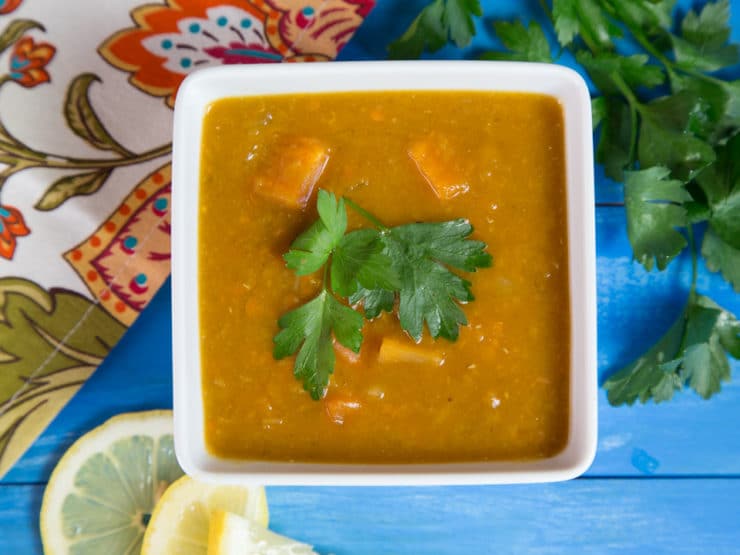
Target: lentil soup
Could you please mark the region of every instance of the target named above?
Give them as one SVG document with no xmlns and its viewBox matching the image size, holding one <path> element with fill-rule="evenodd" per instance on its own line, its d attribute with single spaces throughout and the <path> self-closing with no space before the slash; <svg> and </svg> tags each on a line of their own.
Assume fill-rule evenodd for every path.
<svg viewBox="0 0 740 555">
<path fill-rule="evenodd" d="M 200 186 L 199 258 L 201 353 L 206 445 L 216 456 L 254 460 L 361 463 L 418 463 L 533 459 L 553 456 L 565 446 L 568 436 L 570 330 L 563 115 L 561 106 L 550 96 L 520 93 L 406 91 L 241 97 L 218 100 L 210 106 L 204 120 Z M 401 330 L 396 314 L 385 314 L 364 324 L 362 349 L 358 355 L 336 345 L 337 361 L 325 398 L 314 402 L 293 375 L 294 357 L 275 361 L 272 352 L 278 317 L 315 296 L 321 286 L 321 276 L 296 277 L 282 258 L 292 241 L 316 219 L 315 196 L 319 187 L 350 198 L 389 225 L 467 218 L 475 228 L 472 238 L 485 242 L 494 258 L 493 267 L 462 275 L 471 282 L 475 301 L 462 306 L 470 325 L 462 327 L 458 341 L 432 340 L 427 331 L 418 345 Z M 350 229 L 368 225 L 348 210 Z"/>
</svg>

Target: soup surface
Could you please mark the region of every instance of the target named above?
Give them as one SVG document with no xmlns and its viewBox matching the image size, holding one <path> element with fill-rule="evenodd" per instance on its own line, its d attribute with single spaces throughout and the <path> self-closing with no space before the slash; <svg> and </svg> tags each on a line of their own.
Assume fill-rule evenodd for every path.
<svg viewBox="0 0 740 555">
<path fill-rule="evenodd" d="M 207 448 L 214 454 L 229 458 L 323 462 L 436 462 L 533 459 L 552 456 L 564 447 L 568 436 L 569 374 L 569 302 L 566 227 L 564 135 L 562 109 L 554 98 L 534 94 L 470 92 L 370 92 L 220 99 L 211 105 L 205 117 L 201 169 L 199 255 L 201 350 Z M 294 356 L 278 361 L 271 354 L 279 316 L 316 296 L 321 276 L 296 277 L 281 257 L 294 239 L 316 219 L 316 191 L 321 188 L 345 195 L 390 225 L 468 218 L 475 228 L 472 238 L 484 241 L 494 258 L 493 267 L 462 275 L 471 282 L 475 301 L 462 306 L 470 325 L 461 328 L 458 341 L 433 340 L 425 327 L 423 341 L 417 346 L 401 329 L 396 315 L 387 313 L 363 326 L 364 339 L 359 359 L 338 348 L 336 367 L 325 399 L 314 402 L 293 375 Z M 296 157 L 315 169 L 313 195 L 305 199 L 270 194 L 274 179 L 292 179 L 306 170 Z M 379 355 L 382 342 L 405 349 L 399 357 Z M 463 185 L 437 191 L 431 186 L 446 180 Z M 368 226 L 349 210 L 349 228 Z"/>
</svg>

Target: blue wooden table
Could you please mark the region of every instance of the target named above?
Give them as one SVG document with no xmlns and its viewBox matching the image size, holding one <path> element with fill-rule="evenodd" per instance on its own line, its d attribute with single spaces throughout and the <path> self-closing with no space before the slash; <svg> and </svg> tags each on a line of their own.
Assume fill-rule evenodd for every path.
<svg viewBox="0 0 740 555">
<path fill-rule="evenodd" d="M 599 415 L 600 438 L 596 461 L 584 477 L 567 483 L 549 485 L 437 488 L 268 488 L 273 528 L 316 545 L 322 553 L 366 555 L 399 554 L 561 553 L 740 553 L 740 363 L 732 366 L 734 378 L 717 397 L 707 402 L 690 392 L 680 393 L 670 404 L 611 408 L 601 391 Z M 168 283 L 91 379 L 0 484 L 0 555 L 42 553 L 38 532 L 38 513 L 45 483 L 58 458 L 77 437 L 117 412 L 171 407 L 171 350 L 170 288 Z M 619 185 L 608 182 L 597 171 L 597 234 L 600 379 L 635 357 L 659 337 L 681 310 L 688 288 L 690 260 L 682 259 L 665 272 L 649 274 L 631 260 Z M 378 6 L 345 50 L 341 59 L 384 59 L 386 44 L 405 28 L 424 0 L 378 0 Z M 717 276 L 702 268 L 697 286 L 740 315 L 740 297 Z M 484 1 L 486 14 L 502 17 L 537 13 L 536 1 Z M 476 42 L 464 55 L 498 44 L 487 34 L 482 21 Z M 733 40 L 740 43 L 740 0 L 733 0 Z M 464 54 L 447 48 L 438 56 L 456 59 Z"/>
</svg>

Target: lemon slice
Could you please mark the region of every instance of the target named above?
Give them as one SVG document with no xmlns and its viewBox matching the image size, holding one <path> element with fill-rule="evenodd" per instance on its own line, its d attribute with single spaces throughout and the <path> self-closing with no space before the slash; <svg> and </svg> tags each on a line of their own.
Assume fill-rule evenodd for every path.
<svg viewBox="0 0 740 555">
<path fill-rule="evenodd" d="M 145 529 L 154 506 L 166 488 L 183 474 L 174 456 L 171 411 L 150 411 L 124 414 L 114 417 L 77 440 L 60 460 L 51 476 L 43 498 L 40 521 L 41 535 L 45 554 L 106 555 L 135 555 L 139 553 Z"/>
<path fill-rule="evenodd" d="M 208 539 L 208 548 L 207 555 L 316 555 L 311 546 L 273 532 L 244 517 L 218 509 L 211 516 Z"/>
<path fill-rule="evenodd" d="M 266 497 L 264 488 L 256 486 L 214 485 L 203 483 L 185 476 L 174 483 L 165 493 L 157 505 L 147 528 L 141 551 L 142 555 L 207 555 L 211 515 L 220 509 L 247 518 L 262 527 L 266 527 L 269 519 Z"/>
</svg>

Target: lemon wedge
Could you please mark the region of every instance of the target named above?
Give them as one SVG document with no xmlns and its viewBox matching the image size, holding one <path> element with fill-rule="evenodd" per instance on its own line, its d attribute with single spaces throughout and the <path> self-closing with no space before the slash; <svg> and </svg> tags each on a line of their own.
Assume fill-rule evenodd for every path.
<svg viewBox="0 0 740 555">
<path fill-rule="evenodd" d="M 145 534 L 141 551 L 141 555 L 206 555 L 208 551 L 209 533 L 212 517 L 220 511 L 225 511 L 247 520 L 256 528 L 266 529 L 269 517 L 264 487 L 255 486 L 225 485 L 206 484 L 185 476 L 171 485 L 164 494 L 155 508 Z"/>
<path fill-rule="evenodd" d="M 218 509 L 212 513 L 209 526 L 207 555 L 316 555 L 311 546 L 273 532 L 244 517 Z"/>
<path fill-rule="evenodd" d="M 44 494 L 40 517 L 41 536 L 45 554 L 106 555 L 135 555 L 139 553 L 147 523 L 155 505 L 168 486 L 183 474 L 175 458 L 173 444 L 171 411 L 147 411 L 116 416 L 78 439 L 67 451 L 54 469 Z"/>
</svg>

